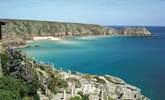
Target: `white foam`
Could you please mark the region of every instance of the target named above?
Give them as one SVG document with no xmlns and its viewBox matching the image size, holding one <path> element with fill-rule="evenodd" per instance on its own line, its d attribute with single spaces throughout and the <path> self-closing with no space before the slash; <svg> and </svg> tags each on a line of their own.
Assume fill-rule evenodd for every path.
<svg viewBox="0 0 165 100">
<path fill-rule="evenodd" d="M 62 44 L 73 44 L 71 45 L 78 44 L 83 44 L 84 42 L 77 41 L 64 39 L 60 39 L 62 40 L 55 41 Z"/>
<path fill-rule="evenodd" d="M 100 38 L 106 37 L 108 36 L 102 35 L 98 36 L 87 36 L 79 37 L 76 39 L 85 40 L 96 40 Z"/>
</svg>

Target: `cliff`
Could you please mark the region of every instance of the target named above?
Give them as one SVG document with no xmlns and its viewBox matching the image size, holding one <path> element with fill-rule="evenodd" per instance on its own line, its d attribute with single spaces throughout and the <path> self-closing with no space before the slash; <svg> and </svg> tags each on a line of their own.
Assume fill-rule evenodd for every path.
<svg viewBox="0 0 165 100">
<path fill-rule="evenodd" d="M 119 78 L 112 76 L 109 75 L 101 76 L 94 75 L 84 74 L 77 72 L 70 72 L 72 71 L 66 72 L 61 70 L 55 69 L 55 66 L 38 63 L 37 62 L 36 64 L 34 59 L 27 58 L 25 53 L 13 49 L 7 48 L 9 49 L 3 49 L 1 53 L 0 51 L 0 56 L 2 60 L 2 65 L 3 75 L 0 79 L 0 99 L 15 100 L 59 100 L 64 97 L 64 100 L 71 100 L 78 97 L 81 98 L 77 100 L 94 100 L 94 98 L 97 100 L 148 100 L 148 98 L 142 95 L 140 89 L 137 88 L 128 84 Z"/>
<path fill-rule="evenodd" d="M 124 27 L 120 32 L 121 35 L 126 35 L 127 36 L 131 35 L 132 37 L 132 35 L 137 36 L 150 36 L 151 34 L 146 28 L 142 27 L 135 27 L 137 28 L 133 27 Z"/>
<path fill-rule="evenodd" d="M 5 21 L 6 23 L 6 25 L 2 27 L 2 31 L 4 34 L 4 38 L 8 38 L 12 39 L 13 37 L 15 38 L 32 39 L 33 36 L 48 36 L 61 37 L 66 36 L 70 37 L 75 36 L 79 36 L 96 35 L 134 35 L 138 35 L 147 36 L 152 34 L 145 28 L 125 28 L 121 30 L 119 30 L 112 28 L 107 27 L 99 25 L 91 24 L 70 23 L 55 22 L 45 21 L 24 20 L 16 20 L 4 19 L 0 19 L 1 21 Z"/>
<path fill-rule="evenodd" d="M 57 37 L 66 36 L 72 36 L 89 35 L 93 35 L 114 34 L 117 32 L 114 29 L 108 28 L 98 25 L 87 24 L 71 23 L 65 23 L 55 22 L 41 21 L 23 20 L 2 20 L 8 23 L 2 28 L 3 33 L 6 33 L 10 35 L 11 36 L 16 35 L 23 38 L 29 39 L 33 36 L 53 36 Z"/>
</svg>

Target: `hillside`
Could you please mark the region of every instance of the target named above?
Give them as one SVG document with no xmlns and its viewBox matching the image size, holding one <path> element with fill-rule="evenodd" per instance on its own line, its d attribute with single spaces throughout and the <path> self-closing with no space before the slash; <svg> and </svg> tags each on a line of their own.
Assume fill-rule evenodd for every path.
<svg viewBox="0 0 165 100">
<path fill-rule="evenodd" d="M 1 50 L 0 54 L 1 62 L 0 71 L 2 72 L 0 76 L 0 99 L 3 100 L 59 100 L 63 98 L 62 100 L 94 100 L 93 97 L 97 100 L 149 100 L 148 98 L 142 95 L 140 89 L 136 87 L 130 85 L 126 83 L 121 79 L 113 76 L 108 75 L 102 76 L 93 75 L 78 73 L 80 72 L 73 72 L 69 71 L 67 72 L 60 70 L 56 69 L 56 67 L 52 65 L 37 63 L 34 59 L 26 57 L 26 54 L 21 51 L 16 50 L 8 48 L 8 49 L 3 48 L 3 51 L 1 47 L 2 52 Z"/>
<path fill-rule="evenodd" d="M 123 29 L 119 30 L 112 28 L 107 27 L 99 25 L 91 24 L 72 23 L 53 22 L 47 21 L 43 21 L 25 20 L 18 20 L 4 19 L 0 19 L 0 21 L 6 22 L 6 25 L 2 26 L 3 46 L 18 47 L 25 47 L 27 46 L 26 43 L 27 40 L 31 40 L 35 39 L 32 37 L 66 37 L 83 36 L 110 35 L 114 35 L 133 36 L 149 36 L 152 34 L 146 28 L 142 27 L 124 27 Z"/>
<path fill-rule="evenodd" d="M 129 27 L 121 29 L 123 30 L 118 30 L 113 28 L 109 28 L 104 26 L 92 24 L 88 24 L 72 23 L 53 22 L 47 21 L 43 21 L 25 20 L 16 20 L 4 19 L 0 19 L 0 21 L 5 21 L 6 23 L 6 25 L 2 27 L 2 32 L 3 32 L 5 37 L 8 38 L 15 37 L 27 39 L 32 39 L 33 36 L 52 36 L 57 37 L 70 36 L 68 37 L 74 36 L 78 36 L 95 35 L 119 35 L 117 34 L 124 35 L 150 35 L 151 33 L 145 28 L 131 28 Z"/>
<path fill-rule="evenodd" d="M 7 34 L 4 36 L 12 37 L 10 36 L 15 36 L 28 39 L 31 39 L 32 36 L 53 36 L 57 37 L 66 36 L 73 36 L 88 35 L 92 35 L 115 34 L 118 32 L 114 30 L 116 29 L 108 28 L 99 25 L 89 24 L 71 23 L 53 22 L 45 21 L 41 21 L 23 20 L 11 20 L 5 19 L 0 21 L 6 21 L 6 25 L 2 27 L 2 32 Z"/>
</svg>

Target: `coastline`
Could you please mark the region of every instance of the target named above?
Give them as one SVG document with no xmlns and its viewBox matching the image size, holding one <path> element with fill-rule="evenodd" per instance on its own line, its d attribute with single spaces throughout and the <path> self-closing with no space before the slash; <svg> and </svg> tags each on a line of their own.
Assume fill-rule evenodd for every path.
<svg viewBox="0 0 165 100">
<path fill-rule="evenodd" d="M 109 75 L 97 75 L 87 74 L 76 72 L 76 74 L 74 74 L 72 73 L 59 70 L 52 66 L 52 68 L 51 66 L 52 71 L 56 71 L 58 70 L 63 77 L 64 81 L 67 78 L 71 78 L 67 76 L 71 76 L 78 79 L 83 79 L 87 81 L 89 81 L 89 80 L 93 82 L 95 83 L 93 84 L 99 84 L 100 87 L 110 90 L 109 89 L 112 91 L 108 93 L 110 93 L 116 91 L 116 88 L 120 87 L 120 88 L 125 95 L 124 94 L 124 98 L 129 98 L 129 99 L 134 97 L 135 93 L 139 98 L 145 98 L 143 99 L 139 99 L 142 100 L 149 100 L 149 99 L 141 94 L 141 90 L 138 87 L 134 86 L 131 85 L 127 83 L 123 80 L 122 79 L 115 76 L 116 77 Z M 61 40 L 61 38 L 51 37 L 47 36 L 49 37 L 40 37 L 34 38 L 34 40 L 27 41 L 30 42 L 41 40 L 57 40 L 55 41 Z M 86 93 L 90 94 L 94 92 L 95 91 L 92 91 L 86 88 L 85 89 L 85 91 L 83 91 L 84 90 L 82 87 L 82 90 L 79 88 L 75 90 L 78 91 L 82 91 L 84 92 L 82 93 Z M 91 86 L 89 87 L 93 88 L 91 83 L 90 82 L 86 84 L 84 84 L 82 81 L 82 84 L 85 88 L 86 86 L 86 85 Z M 100 83 L 96 81 L 92 81 L 94 80 L 98 80 L 96 79 L 103 81 L 107 82 L 105 86 L 104 83 Z M 88 79 L 84 78 L 84 76 L 89 76 L 93 78 Z M 117 98 L 117 94 L 116 94 L 111 97 L 113 98 Z M 107 35 L 102 35 L 104 36 L 95 36 L 98 37 L 107 37 Z M 85 38 L 90 37 L 94 37 L 92 36 L 85 36 Z M 100 88 L 95 88 L 96 90 L 100 90 Z M 105 78 L 110 78 L 110 81 L 107 81 L 109 80 Z M 19 46 L 24 48 L 26 46 Z M 64 38 L 63 36 L 62 38 Z M 87 91 L 89 92 L 86 92 Z"/>
<path fill-rule="evenodd" d="M 80 36 L 64 36 L 60 37 L 50 36 L 36 36 L 32 37 L 32 40 L 28 40 L 25 42 L 29 43 L 34 42 L 32 41 L 45 40 L 55 40 L 56 41 L 69 38 L 95 38 L 110 37 L 148 37 L 152 35 L 127 35 L 115 34 L 113 35 L 86 35 L 82 36 L 84 35 Z"/>
<path fill-rule="evenodd" d="M 35 41 L 45 40 L 60 41 L 67 39 L 76 38 L 85 39 L 83 40 L 88 39 L 92 39 L 90 40 L 98 38 L 114 37 L 149 37 L 152 35 L 124 35 L 118 34 L 114 34 L 112 35 L 86 35 L 82 36 L 84 35 L 80 36 L 64 36 L 60 37 L 50 36 L 36 36 L 32 37 L 32 40 L 24 40 L 26 44 L 25 45 L 21 45 L 13 47 L 11 48 L 16 49 L 27 48 L 31 46 L 27 44 L 30 43 L 31 43 Z"/>
</svg>

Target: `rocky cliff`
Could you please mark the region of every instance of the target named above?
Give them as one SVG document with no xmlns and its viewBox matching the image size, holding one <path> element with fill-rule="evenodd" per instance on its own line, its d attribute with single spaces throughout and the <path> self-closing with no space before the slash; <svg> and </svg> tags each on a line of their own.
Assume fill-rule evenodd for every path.
<svg viewBox="0 0 165 100">
<path fill-rule="evenodd" d="M 140 89 L 136 87 L 130 85 L 125 82 L 121 79 L 113 76 L 108 75 L 102 76 L 93 75 L 78 73 L 80 72 L 73 72 L 69 71 L 67 72 L 60 70 L 56 69 L 56 67 L 52 65 L 43 64 L 39 63 L 36 63 L 34 59 L 28 58 L 27 59 L 26 54 L 21 51 L 18 51 L 13 49 L 7 48 L 9 49 L 2 49 L 4 50 L 0 53 L 0 57 L 2 61 L 2 65 L 3 75 L 0 79 L 0 99 L 8 98 L 4 100 L 59 100 L 62 98 L 66 98 L 62 100 L 149 100 L 148 98 L 142 95 Z M 77 98 L 78 97 L 81 99 L 74 99 L 72 98 Z"/>
<path fill-rule="evenodd" d="M 72 36 L 78 36 L 95 35 L 133 35 L 151 35 L 151 33 L 145 28 L 125 28 L 121 30 L 119 30 L 112 28 L 107 27 L 99 25 L 89 24 L 71 23 L 54 22 L 46 21 L 42 21 L 24 20 L 16 20 L 4 19 L 0 19 L 1 21 L 5 21 L 7 25 L 3 26 L 2 30 L 4 34 L 5 38 L 10 38 L 8 37 L 15 38 L 32 39 L 33 36 L 53 36 L 58 37 L 67 36 L 71 37 Z"/>
<path fill-rule="evenodd" d="M 141 27 L 142 28 L 138 27 L 134 28 L 136 27 L 126 27 L 124 28 L 120 31 L 121 36 L 122 35 L 128 35 L 126 36 L 130 35 L 141 36 L 148 36 L 152 34 L 146 29 L 147 28 Z"/>
<path fill-rule="evenodd" d="M 4 35 L 8 37 L 15 36 L 24 38 L 29 39 L 33 36 L 53 36 L 57 37 L 66 36 L 72 36 L 89 35 L 93 35 L 114 34 L 118 33 L 114 30 L 116 29 L 108 28 L 98 25 L 87 24 L 71 23 L 65 23 L 55 22 L 41 21 L 23 20 L 2 20 L 8 23 L 2 28 L 3 33 L 7 35 Z"/>
</svg>

